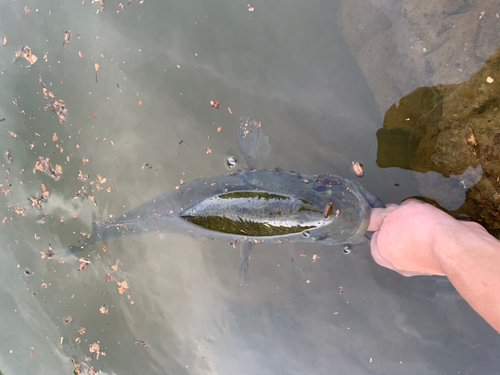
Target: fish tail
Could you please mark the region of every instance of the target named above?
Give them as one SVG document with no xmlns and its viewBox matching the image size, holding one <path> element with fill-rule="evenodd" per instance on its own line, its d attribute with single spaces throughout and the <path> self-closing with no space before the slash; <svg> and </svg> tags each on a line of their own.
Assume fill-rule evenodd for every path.
<svg viewBox="0 0 500 375">
<path fill-rule="evenodd" d="M 78 245 L 69 247 L 65 253 L 69 256 L 86 249 L 97 242 L 99 242 L 107 239 L 124 237 L 132 235 L 139 234 L 143 232 L 140 222 L 134 221 L 118 221 L 114 222 L 94 222 L 92 225 L 92 235 L 85 241 Z"/>
</svg>

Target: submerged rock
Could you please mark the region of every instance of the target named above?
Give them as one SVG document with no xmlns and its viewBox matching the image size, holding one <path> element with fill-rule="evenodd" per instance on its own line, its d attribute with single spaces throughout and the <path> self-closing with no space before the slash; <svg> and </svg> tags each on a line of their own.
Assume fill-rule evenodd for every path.
<svg viewBox="0 0 500 375">
<path fill-rule="evenodd" d="M 378 131 L 377 136 L 379 144 L 377 162 L 380 167 L 399 167 L 425 173 L 430 171 L 439 173 L 446 177 L 461 175 L 468 169 L 482 167 L 483 172 L 480 181 L 468 190 L 464 204 L 458 208 L 453 208 L 453 216 L 468 217 L 483 224 L 495 236 L 500 239 L 500 62 L 500 48 L 483 65 L 468 81 L 460 84 L 419 88 L 400 100 L 399 108 L 394 105 L 386 112 L 383 128 Z M 464 188 L 469 188 L 476 175 L 468 173 L 472 176 L 464 184 Z M 438 185 L 432 188 L 437 191 L 444 188 Z"/>
</svg>

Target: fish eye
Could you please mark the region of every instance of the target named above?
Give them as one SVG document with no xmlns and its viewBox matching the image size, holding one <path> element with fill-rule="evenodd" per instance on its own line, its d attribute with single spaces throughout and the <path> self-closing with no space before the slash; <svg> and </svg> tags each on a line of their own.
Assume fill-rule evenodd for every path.
<svg viewBox="0 0 500 375">
<path fill-rule="evenodd" d="M 307 238 L 308 236 L 309 238 L 310 234 L 309 230 L 305 230 L 307 231 L 303 231 L 302 234 L 303 236 Z"/>
<path fill-rule="evenodd" d="M 235 157 L 233 156 L 227 156 L 225 159 L 225 165 L 227 169 L 232 170 L 237 165 L 237 161 Z"/>
<path fill-rule="evenodd" d="M 342 250 L 343 254 L 348 254 L 350 253 L 352 249 L 350 245 L 345 245 Z"/>
</svg>

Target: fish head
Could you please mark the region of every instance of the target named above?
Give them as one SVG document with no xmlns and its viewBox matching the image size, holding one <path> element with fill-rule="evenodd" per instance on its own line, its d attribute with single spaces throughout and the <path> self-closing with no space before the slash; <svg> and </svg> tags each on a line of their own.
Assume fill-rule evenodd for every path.
<svg viewBox="0 0 500 375">
<path fill-rule="evenodd" d="M 332 175 L 325 175 L 316 179 L 319 183 L 311 187 L 311 194 L 308 194 L 307 199 L 314 202 L 315 205 L 322 208 L 323 216 L 317 223 L 316 227 L 302 231 L 304 241 L 318 242 L 327 245 L 335 245 L 345 243 L 355 244 L 363 242 L 365 238 L 364 235 L 369 224 L 371 207 L 362 188 L 358 183 Z"/>
</svg>

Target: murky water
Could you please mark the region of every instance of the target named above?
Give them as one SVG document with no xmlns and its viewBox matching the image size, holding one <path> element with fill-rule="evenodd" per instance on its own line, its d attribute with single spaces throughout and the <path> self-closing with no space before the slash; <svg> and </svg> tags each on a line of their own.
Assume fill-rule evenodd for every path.
<svg viewBox="0 0 500 375">
<path fill-rule="evenodd" d="M 387 203 L 420 193 L 412 171 L 378 168 L 375 161 L 377 148 L 375 133 L 381 126 L 383 118 L 361 71 L 348 50 L 336 21 L 337 2 L 258 2 L 249 4 L 230 1 L 208 1 L 105 3 L 106 9 L 87 0 L 82 3 L 26 1 L 5 3 L 1 12 L 0 34 L 7 36 L 7 44 L 0 47 L 1 78 L 0 151 L 9 151 L 13 162 L 3 161 L 2 197 L 0 275 L 0 370 L 5 374 L 71 374 L 75 367 L 70 359 L 106 374 L 384 374 L 497 373 L 500 338 L 463 300 L 444 278 L 403 278 L 374 264 L 367 243 L 354 246 L 348 255 L 341 248 L 310 244 L 260 245 L 252 254 L 251 271 L 255 286 L 239 286 L 240 255 L 231 245 L 177 236 L 162 237 L 155 235 L 113 240 L 96 245 L 80 255 L 91 263 L 81 272 L 78 258 L 65 258 L 65 249 L 90 230 L 92 221 L 116 217 L 185 181 L 228 173 L 225 158 L 232 154 L 242 163 L 236 144 L 235 125 L 241 115 L 261 120 L 273 149 L 267 165 L 311 174 L 329 172 L 356 179 L 350 164 L 353 159 L 364 164 L 363 184 Z M 33 169 L 38 157 L 49 158 L 50 166 L 60 165 L 63 173 L 58 180 Z M 67 110 L 66 122 L 61 124 L 57 115 L 44 107 L 62 99 Z M 27 44 L 39 59 L 33 64 L 22 58 L 14 63 L 15 52 Z M 50 196 L 43 198 L 41 211 L 27 200 L 42 197 L 44 183 Z M 71 37 L 64 48 L 64 31 L 71 31 Z M 41 255 L 53 248 L 52 260 Z M 220 102 L 221 109 L 213 108 L 209 102 Z"/>
</svg>

